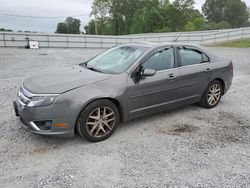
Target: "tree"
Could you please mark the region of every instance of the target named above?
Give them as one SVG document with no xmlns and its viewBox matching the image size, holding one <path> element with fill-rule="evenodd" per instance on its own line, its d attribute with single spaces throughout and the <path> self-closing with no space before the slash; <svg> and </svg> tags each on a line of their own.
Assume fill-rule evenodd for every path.
<svg viewBox="0 0 250 188">
<path fill-rule="evenodd" d="M 62 22 L 61 22 L 57 24 L 57 28 L 56 33 L 68 33 L 68 29 L 66 23 Z"/>
<path fill-rule="evenodd" d="M 170 28 L 173 28 L 170 30 L 175 31 L 181 31 L 185 30 L 185 25 L 190 21 L 197 17 L 202 17 L 201 13 L 198 10 L 194 9 L 194 0 L 175 0 L 172 5 L 169 5 L 167 9 L 168 14 L 169 12 L 167 19 L 171 20 Z"/>
<path fill-rule="evenodd" d="M 246 4 L 241 0 L 206 0 L 205 4 L 202 7 L 202 11 L 208 21 L 208 22 L 212 22 L 219 23 L 223 21 L 227 21 L 232 27 L 239 27 L 243 25 L 248 21 L 249 15 Z"/>
<path fill-rule="evenodd" d="M 134 30 L 134 25 L 136 25 L 135 21 L 134 16 L 138 15 L 138 11 L 144 13 L 144 16 L 144 17 L 149 15 L 157 12 L 158 6 L 161 2 L 158 0 L 122 0 L 124 1 L 116 0 L 95 0 L 92 12 L 92 15 L 95 14 L 102 23 L 104 23 L 103 18 L 105 18 L 105 21 L 111 29 L 112 34 L 116 35 L 121 34 L 130 34 L 130 32 Z M 107 17 L 111 18 L 110 19 L 107 23 Z M 149 13 L 145 13 L 146 9 Z M 151 16 L 153 16 L 155 20 L 155 14 Z M 150 10 L 153 9 L 155 10 Z"/>
<path fill-rule="evenodd" d="M 111 17 L 112 32 L 112 34 L 119 35 L 117 34 L 122 34 L 123 29 L 122 28 L 123 24 L 124 26 L 124 18 L 123 16 L 124 12 L 128 7 L 125 6 L 128 0 L 121 1 L 117 0 L 95 0 L 92 7 L 92 15 L 95 14 L 95 15 L 101 22 L 103 21 L 102 19 L 108 15 Z"/>
<path fill-rule="evenodd" d="M 154 32 L 163 28 L 164 26 L 164 19 L 160 5 L 158 1 L 154 1 L 156 2 L 148 2 L 148 4 L 145 4 L 145 7 L 137 10 L 134 14 L 133 17 L 130 28 L 130 33 L 145 33 Z"/>
<path fill-rule="evenodd" d="M 192 21 L 188 21 L 188 22 L 185 27 L 185 30 L 188 31 L 193 31 L 202 30 L 204 28 L 205 22 L 204 18 L 200 17 L 193 19 Z"/>
<path fill-rule="evenodd" d="M 193 9 L 194 3 L 195 3 L 194 0 L 175 0 L 173 3 L 173 5 L 179 9 Z"/>
<path fill-rule="evenodd" d="M 112 34 L 111 23 L 111 19 L 108 17 L 106 17 L 101 19 L 97 18 L 96 23 L 97 21 L 97 33 L 100 35 L 110 35 Z M 92 19 L 92 20 L 88 23 L 89 24 L 84 27 L 86 34 L 95 34 L 95 20 Z"/>
<path fill-rule="evenodd" d="M 229 22 L 223 21 L 218 23 L 213 22 L 207 23 L 204 25 L 203 30 L 209 30 L 224 29 L 229 29 L 233 27 L 228 23 Z"/>
<path fill-rule="evenodd" d="M 229 29 L 233 27 L 226 21 L 222 21 L 222 22 L 217 23 L 215 28 L 213 29 Z"/>
<path fill-rule="evenodd" d="M 204 24 L 204 17 L 198 9 L 194 9 L 194 0 L 121 0 L 95 0 L 92 7 L 92 11 L 91 15 L 95 15 L 96 20 L 91 20 L 85 28 L 86 34 L 94 34 L 95 24 L 97 25 L 98 34 L 107 34 L 118 35 L 136 33 L 164 32 L 178 31 L 191 30 L 201 30 Z"/>
<path fill-rule="evenodd" d="M 1 31 L 6 32 L 14 32 L 10 29 L 0 28 L 0 33 Z"/>
<path fill-rule="evenodd" d="M 130 33 L 143 33 L 144 28 L 143 30 L 143 28 L 145 24 L 144 17 L 144 11 L 140 9 L 136 11 L 133 16 L 132 21 L 131 27 L 130 29 Z"/>
<path fill-rule="evenodd" d="M 87 25 L 84 27 L 86 34 L 95 34 L 95 22 L 96 21 L 92 20 L 90 21 L 89 21 L 88 25 Z"/>
<path fill-rule="evenodd" d="M 67 18 L 66 18 L 65 22 L 60 22 L 57 24 L 57 28 L 56 33 L 60 33 L 73 34 L 80 34 L 80 29 L 81 21 L 79 19 L 71 18 L 73 17 L 69 17 Z"/>
<path fill-rule="evenodd" d="M 69 34 L 80 34 L 80 29 L 81 21 L 79 19 L 71 18 L 73 17 L 68 17 L 65 21 L 66 26 L 67 24 L 67 29 Z"/>
</svg>

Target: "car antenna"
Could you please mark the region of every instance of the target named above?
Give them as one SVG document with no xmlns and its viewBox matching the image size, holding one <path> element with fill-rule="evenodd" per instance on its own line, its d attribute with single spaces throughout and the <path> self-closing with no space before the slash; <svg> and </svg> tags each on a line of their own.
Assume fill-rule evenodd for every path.
<svg viewBox="0 0 250 188">
<path fill-rule="evenodd" d="M 176 39 L 172 41 L 174 42 L 178 42 L 179 37 L 183 34 L 181 33 L 176 37 Z"/>
</svg>

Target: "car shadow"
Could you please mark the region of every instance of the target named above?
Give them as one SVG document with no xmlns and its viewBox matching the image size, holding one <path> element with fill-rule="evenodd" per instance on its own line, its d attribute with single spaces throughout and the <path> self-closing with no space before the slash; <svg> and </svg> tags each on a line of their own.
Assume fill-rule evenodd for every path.
<svg viewBox="0 0 250 188">
<path fill-rule="evenodd" d="M 135 118 L 135 119 L 126 122 L 122 122 L 119 128 L 117 129 L 115 134 L 117 133 L 126 131 L 128 129 L 133 126 L 139 125 L 143 126 L 144 124 L 144 122 L 155 122 L 159 120 L 159 118 L 170 116 L 174 116 L 180 114 L 181 116 L 184 112 L 191 111 L 196 111 L 204 109 L 197 105 L 197 104 L 193 104 L 191 105 L 187 105 L 177 108 L 169 110 L 164 111 L 159 113 L 154 113 L 148 116 Z M 155 124 L 151 126 L 155 126 L 158 124 Z"/>
</svg>

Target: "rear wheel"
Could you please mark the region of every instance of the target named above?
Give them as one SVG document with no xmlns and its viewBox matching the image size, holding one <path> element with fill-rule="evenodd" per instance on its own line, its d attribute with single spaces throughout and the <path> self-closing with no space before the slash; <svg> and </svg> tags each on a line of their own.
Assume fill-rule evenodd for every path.
<svg viewBox="0 0 250 188">
<path fill-rule="evenodd" d="M 115 104 L 108 100 L 99 100 L 93 102 L 86 107 L 80 114 L 77 121 L 77 129 L 79 134 L 83 137 L 90 141 L 91 141 L 95 142 L 104 140 L 110 136 L 112 135 L 119 123 L 119 112 Z"/>
<path fill-rule="evenodd" d="M 214 108 L 219 102 L 222 96 L 223 89 L 222 84 L 217 80 L 213 80 L 215 81 L 212 81 L 206 89 L 206 90 L 203 95 L 200 102 L 200 105 L 206 108 Z"/>
</svg>

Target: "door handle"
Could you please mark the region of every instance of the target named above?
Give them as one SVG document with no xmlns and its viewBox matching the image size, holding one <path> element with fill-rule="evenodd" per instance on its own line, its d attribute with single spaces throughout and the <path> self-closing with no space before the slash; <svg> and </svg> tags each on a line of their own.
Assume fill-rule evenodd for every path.
<svg viewBox="0 0 250 188">
<path fill-rule="evenodd" d="M 204 71 L 206 72 L 210 72 L 211 70 L 212 69 L 208 68 Z"/>
<path fill-rule="evenodd" d="M 168 74 L 168 79 L 171 80 L 175 78 L 175 77 L 173 73 L 169 73 L 171 74 Z"/>
</svg>

